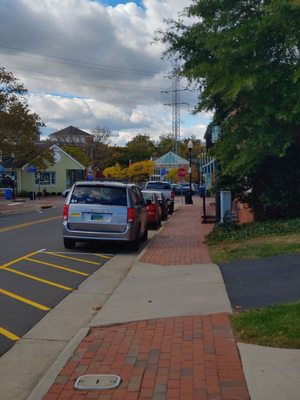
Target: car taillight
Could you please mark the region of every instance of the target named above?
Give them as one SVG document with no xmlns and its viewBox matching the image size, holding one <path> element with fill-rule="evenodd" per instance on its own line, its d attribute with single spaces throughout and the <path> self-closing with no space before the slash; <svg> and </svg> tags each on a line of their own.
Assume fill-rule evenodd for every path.
<svg viewBox="0 0 300 400">
<path fill-rule="evenodd" d="M 175 195 L 175 192 L 173 191 L 171 191 L 171 199 L 174 199 Z"/>
<path fill-rule="evenodd" d="M 133 208 L 127 208 L 127 222 L 134 222 L 135 218 L 135 209 Z"/>
<path fill-rule="evenodd" d="M 156 204 L 152 204 L 154 203 L 150 204 L 147 206 L 147 209 L 151 212 L 156 212 L 156 208 L 157 208 Z"/>
<path fill-rule="evenodd" d="M 67 204 L 65 204 L 63 210 L 63 218 L 66 222 L 68 219 L 69 205 Z"/>
</svg>

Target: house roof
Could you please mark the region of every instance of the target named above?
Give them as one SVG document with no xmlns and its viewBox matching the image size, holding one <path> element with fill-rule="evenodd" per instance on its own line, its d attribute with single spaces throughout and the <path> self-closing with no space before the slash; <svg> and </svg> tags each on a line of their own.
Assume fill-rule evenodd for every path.
<svg viewBox="0 0 300 400">
<path fill-rule="evenodd" d="M 55 132 L 49 135 L 49 137 L 64 136 L 94 136 L 90 134 L 75 127 L 71 126 L 68 127 L 63 129 Z"/>
<path fill-rule="evenodd" d="M 166 165 L 188 165 L 189 163 L 189 162 L 171 151 L 167 153 L 160 157 L 155 160 L 155 164 Z"/>
</svg>

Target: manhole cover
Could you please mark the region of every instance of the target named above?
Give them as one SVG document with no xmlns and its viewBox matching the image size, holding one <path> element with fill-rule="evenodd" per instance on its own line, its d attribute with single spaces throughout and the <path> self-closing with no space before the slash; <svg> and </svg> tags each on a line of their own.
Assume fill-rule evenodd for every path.
<svg viewBox="0 0 300 400">
<path fill-rule="evenodd" d="M 119 376 L 115 375 L 106 375 L 102 374 L 94 375 L 90 374 L 92 375 L 85 375 L 78 377 L 74 385 L 74 388 L 78 390 L 106 390 L 115 388 L 120 385 L 121 379 Z"/>
</svg>

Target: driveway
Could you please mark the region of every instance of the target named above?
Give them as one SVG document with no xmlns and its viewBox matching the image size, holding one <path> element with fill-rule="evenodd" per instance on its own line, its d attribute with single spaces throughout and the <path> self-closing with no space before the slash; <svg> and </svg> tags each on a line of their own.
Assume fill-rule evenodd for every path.
<svg viewBox="0 0 300 400">
<path fill-rule="evenodd" d="M 219 265 L 226 287 L 231 304 L 234 309 L 237 307 L 242 309 L 257 308 L 278 303 L 292 302 L 300 300 L 300 254 L 293 255 L 276 256 L 252 260 L 242 261 L 224 264 Z"/>
</svg>

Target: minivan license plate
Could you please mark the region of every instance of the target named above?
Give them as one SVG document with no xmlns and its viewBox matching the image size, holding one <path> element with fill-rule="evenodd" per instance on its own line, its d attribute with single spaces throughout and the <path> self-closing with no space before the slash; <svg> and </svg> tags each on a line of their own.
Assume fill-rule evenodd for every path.
<svg viewBox="0 0 300 400">
<path fill-rule="evenodd" d="M 91 216 L 91 220 L 103 220 L 103 215 L 101 214 L 92 214 Z"/>
</svg>

